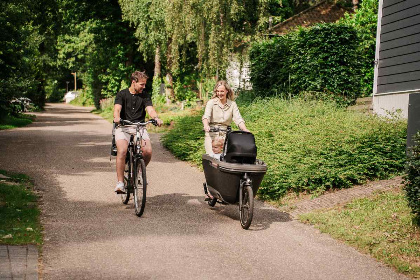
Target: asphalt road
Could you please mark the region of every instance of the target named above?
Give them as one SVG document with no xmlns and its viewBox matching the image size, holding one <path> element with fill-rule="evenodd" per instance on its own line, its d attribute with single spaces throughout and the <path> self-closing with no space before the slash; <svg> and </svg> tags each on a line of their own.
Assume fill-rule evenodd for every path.
<svg viewBox="0 0 420 280">
<path fill-rule="evenodd" d="M 127 206 L 122 204 L 120 199 L 113 191 L 116 179 L 114 157 L 111 162 L 109 155 L 112 125 L 98 116 L 89 113 L 89 109 L 62 104 L 47 104 L 45 112 L 37 113 L 37 121 L 27 127 L 4 131 L 0 131 L 0 169 L 25 173 L 33 178 L 36 186 L 42 193 L 42 219 L 45 230 L 45 242 L 42 253 L 42 278 L 47 279 L 324 279 L 407 279 L 389 268 L 316 230 L 294 220 L 288 215 L 260 202 L 256 203 L 253 222 L 249 230 L 243 230 L 240 225 L 237 205 L 220 206 L 211 209 L 204 200 L 202 185 L 205 176 L 198 169 L 176 159 L 159 144 L 159 135 L 151 134 L 154 149 L 152 161 L 148 167 L 149 190 L 145 214 L 140 218 L 135 216 L 132 202 Z"/>
</svg>

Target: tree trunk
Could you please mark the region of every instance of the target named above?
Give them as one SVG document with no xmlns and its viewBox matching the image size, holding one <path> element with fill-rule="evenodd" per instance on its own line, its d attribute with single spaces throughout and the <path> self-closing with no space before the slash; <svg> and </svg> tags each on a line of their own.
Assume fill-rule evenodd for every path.
<svg viewBox="0 0 420 280">
<path fill-rule="evenodd" d="M 166 80 L 169 85 L 166 89 L 166 98 L 167 104 L 170 104 L 172 100 L 175 100 L 175 96 L 173 86 L 173 77 L 171 73 L 169 71 L 166 76 Z"/>
<path fill-rule="evenodd" d="M 168 71 L 166 75 L 166 78 L 167 86 L 165 91 L 167 104 L 169 104 L 172 102 L 171 101 L 175 100 L 175 96 L 173 84 L 173 77 L 171 72 L 173 64 L 172 66 L 173 60 L 172 62 L 171 47 L 172 42 L 170 38 L 168 42 L 167 59 L 167 67 Z"/>
<path fill-rule="evenodd" d="M 161 73 L 161 69 L 160 56 L 160 48 L 161 47 L 157 46 L 155 52 L 155 59 L 154 76 L 156 77 L 160 77 Z"/>
</svg>

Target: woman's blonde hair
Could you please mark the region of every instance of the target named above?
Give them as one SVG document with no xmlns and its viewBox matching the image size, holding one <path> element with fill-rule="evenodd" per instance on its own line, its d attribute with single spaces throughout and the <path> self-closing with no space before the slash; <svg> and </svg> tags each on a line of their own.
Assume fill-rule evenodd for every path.
<svg viewBox="0 0 420 280">
<path fill-rule="evenodd" d="M 224 86 L 227 91 L 226 97 L 231 100 L 234 100 L 235 96 L 233 91 L 226 81 L 224 80 L 219 80 L 216 84 L 213 91 L 213 95 L 212 98 L 218 97 L 217 96 L 217 92 L 216 92 L 218 87 L 220 86 Z"/>
</svg>

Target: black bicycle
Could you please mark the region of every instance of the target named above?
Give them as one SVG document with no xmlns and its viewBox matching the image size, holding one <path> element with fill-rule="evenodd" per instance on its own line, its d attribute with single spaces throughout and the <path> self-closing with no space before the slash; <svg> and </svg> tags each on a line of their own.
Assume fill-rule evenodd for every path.
<svg viewBox="0 0 420 280">
<path fill-rule="evenodd" d="M 139 122 L 134 123 L 126 120 L 121 119 L 118 126 L 132 125 L 136 127 L 136 135 L 131 135 L 128 147 L 125 163 L 124 178 L 124 182 L 126 193 L 121 195 L 122 202 L 126 204 L 128 203 L 131 195 L 133 195 L 135 209 L 135 213 L 139 218 L 143 213 L 145 208 L 146 200 L 147 181 L 146 174 L 146 166 L 144 161 L 141 147 L 143 130 L 147 124 L 151 123 L 157 125 L 156 121 L 153 119 L 143 123 Z"/>
</svg>

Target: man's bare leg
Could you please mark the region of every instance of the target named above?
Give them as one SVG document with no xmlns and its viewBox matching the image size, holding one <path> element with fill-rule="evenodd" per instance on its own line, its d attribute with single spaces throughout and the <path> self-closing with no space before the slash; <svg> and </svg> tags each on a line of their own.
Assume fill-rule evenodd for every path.
<svg viewBox="0 0 420 280">
<path fill-rule="evenodd" d="M 125 140 L 121 139 L 121 140 L 116 141 L 117 149 L 116 167 L 117 175 L 117 180 L 121 182 L 124 182 L 124 173 L 126 154 L 127 154 L 128 142 Z"/>
<path fill-rule="evenodd" d="M 148 140 L 143 140 L 144 142 L 142 146 L 143 157 L 145 162 L 146 167 L 149 163 L 151 159 L 152 155 L 152 148 L 150 139 Z"/>
</svg>

